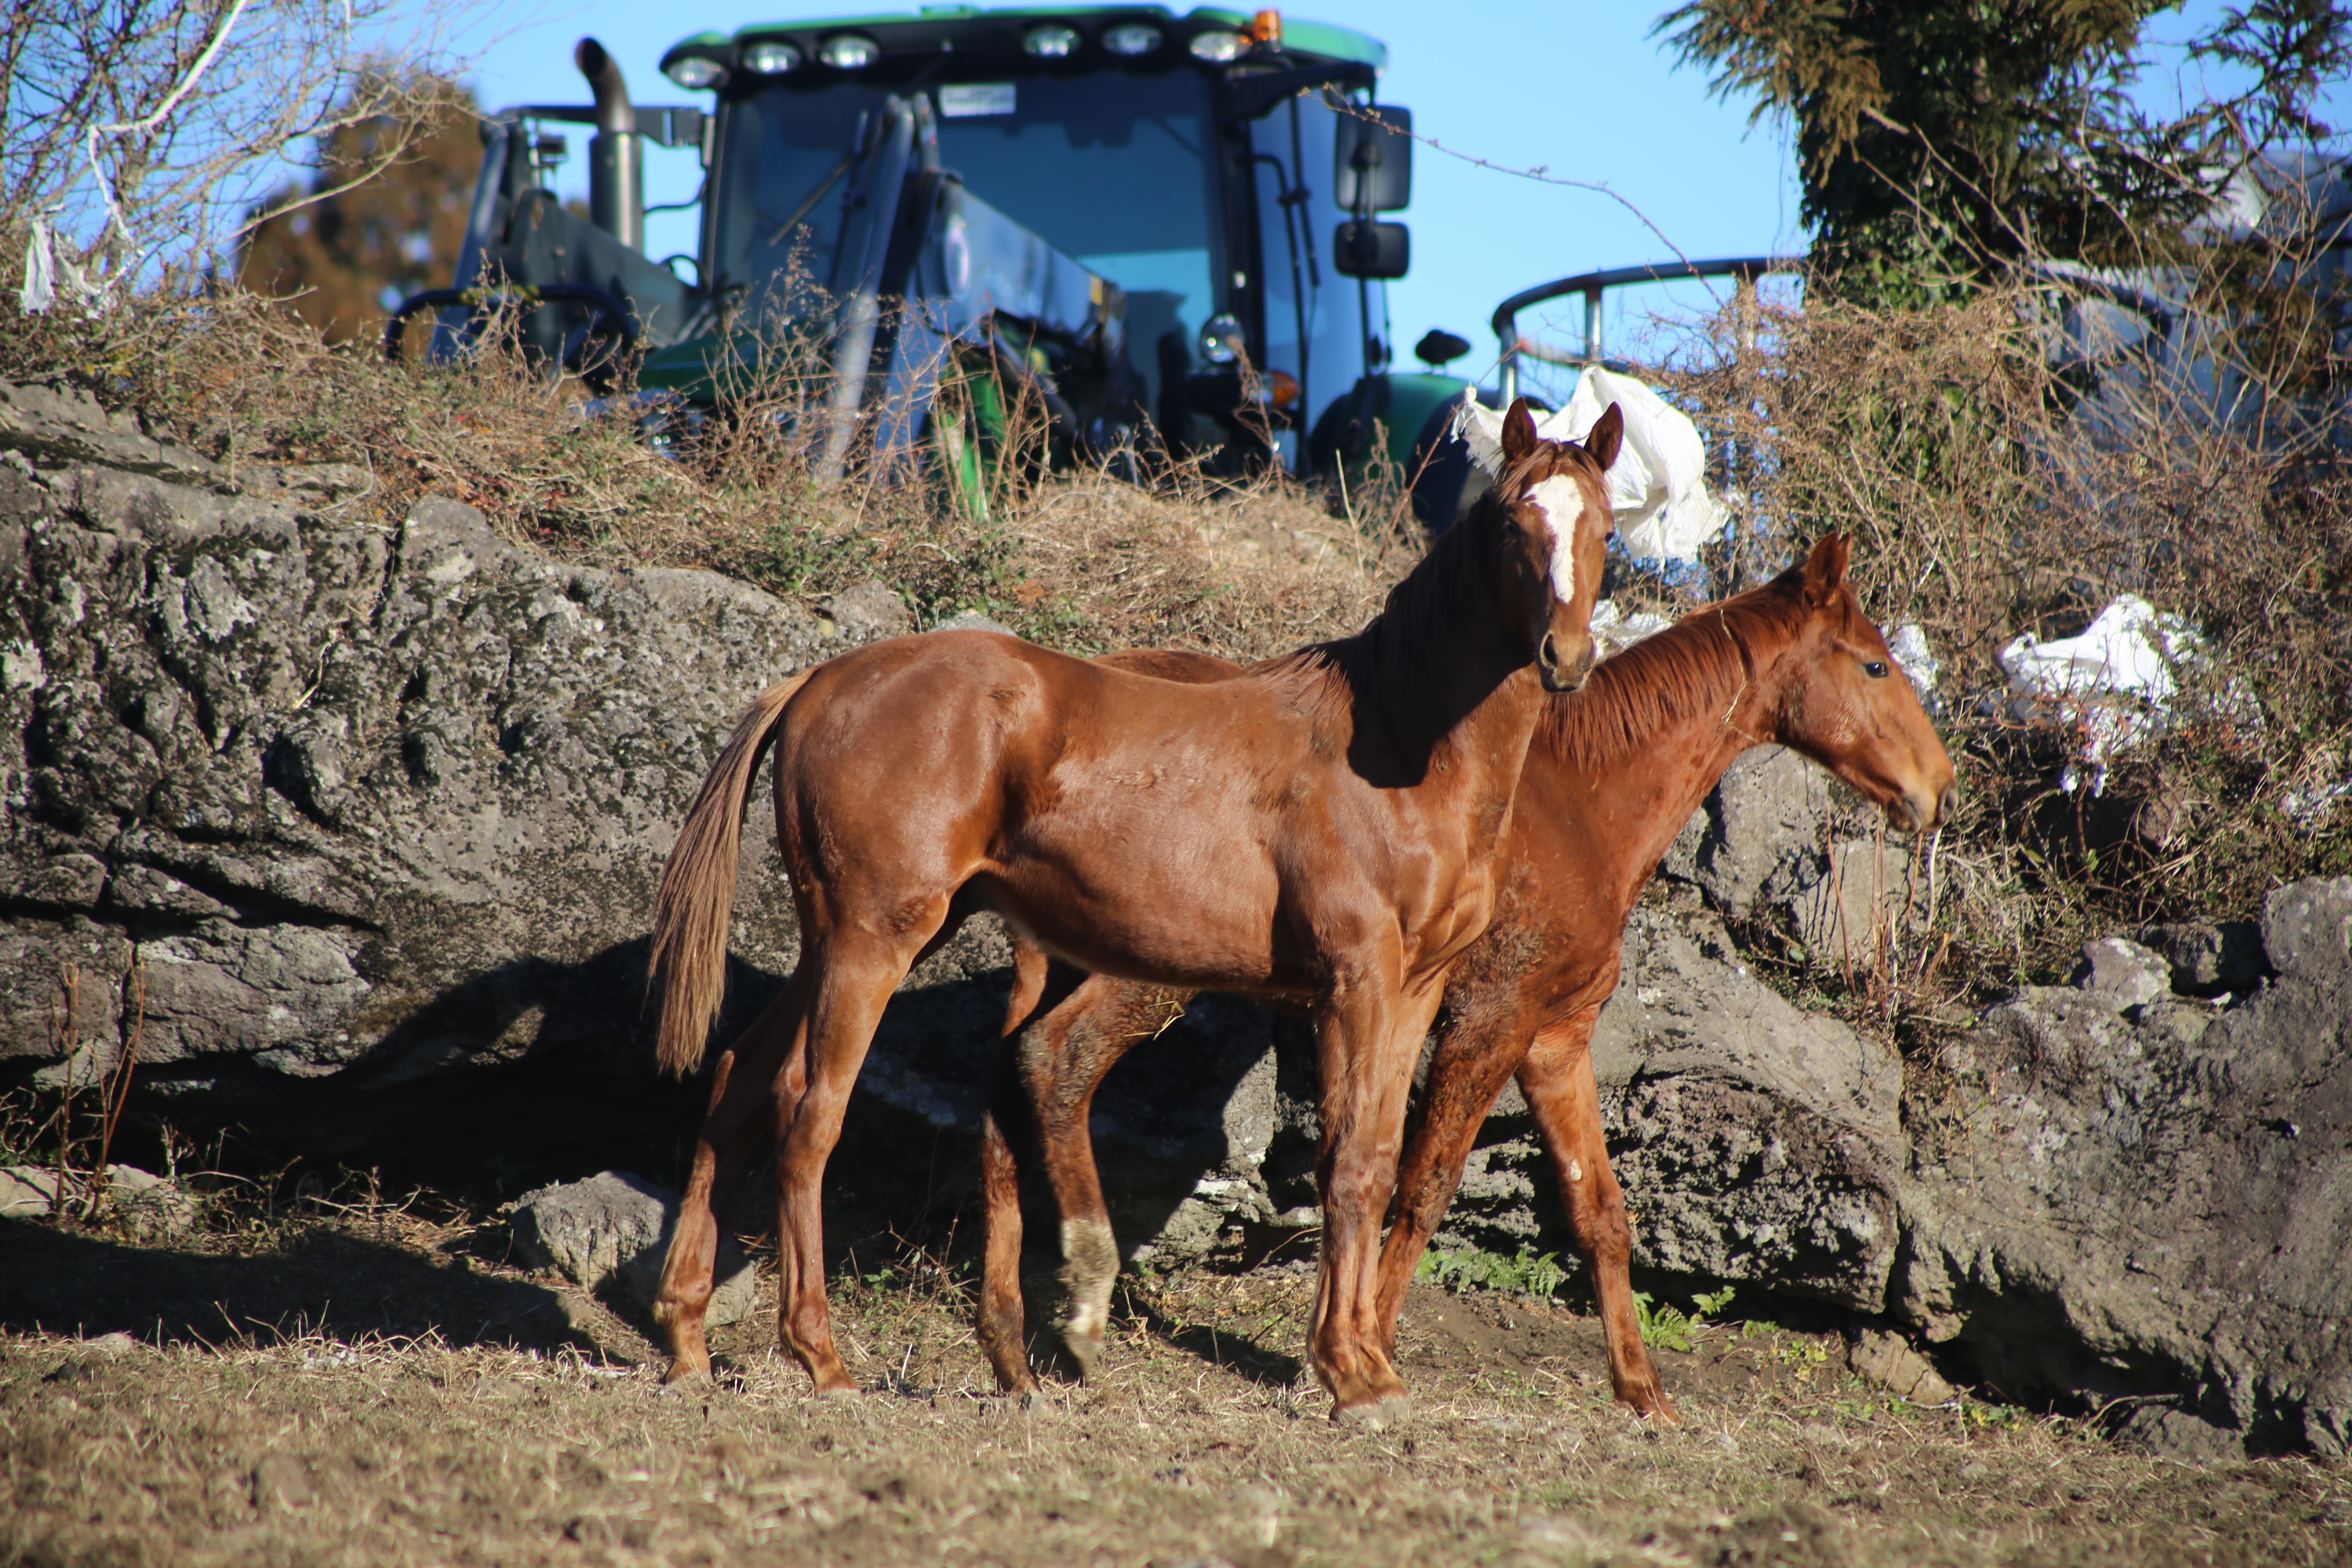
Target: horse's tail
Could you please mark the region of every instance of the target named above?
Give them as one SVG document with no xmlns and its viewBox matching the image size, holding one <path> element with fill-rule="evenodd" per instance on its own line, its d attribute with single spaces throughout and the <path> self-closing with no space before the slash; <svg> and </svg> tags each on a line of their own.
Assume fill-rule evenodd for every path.
<svg viewBox="0 0 2352 1568">
<path fill-rule="evenodd" d="M 662 1070 L 682 1077 L 697 1069 L 722 996 L 742 818 L 752 778 L 773 740 L 786 705 L 814 671 L 805 670 L 765 689 L 755 699 L 726 744 L 690 807 L 665 869 L 656 898 L 647 990 L 658 980 L 663 989 L 656 1058 Z"/>
</svg>

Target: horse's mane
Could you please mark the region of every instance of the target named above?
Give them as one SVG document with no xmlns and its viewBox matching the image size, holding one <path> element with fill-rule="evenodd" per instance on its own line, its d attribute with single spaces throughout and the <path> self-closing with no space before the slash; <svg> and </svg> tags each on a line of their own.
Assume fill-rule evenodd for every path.
<svg viewBox="0 0 2352 1568">
<path fill-rule="evenodd" d="M 1617 762 L 1632 750 L 1653 743 L 1659 732 L 1701 714 L 1724 714 L 1744 687 L 1795 637 L 1808 616 L 1801 565 L 1753 590 L 1690 612 L 1673 626 L 1633 644 L 1596 665 L 1582 691 L 1550 701 L 1534 741 L 1572 766 L 1591 771 Z"/>
</svg>

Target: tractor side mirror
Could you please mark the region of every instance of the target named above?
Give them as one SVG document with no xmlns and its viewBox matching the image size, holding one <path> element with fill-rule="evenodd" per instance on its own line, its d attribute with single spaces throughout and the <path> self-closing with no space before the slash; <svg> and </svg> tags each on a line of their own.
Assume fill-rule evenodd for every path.
<svg viewBox="0 0 2352 1568">
<path fill-rule="evenodd" d="M 1350 278 L 1387 280 L 1405 277 L 1410 266 L 1409 229 L 1405 225 L 1368 219 L 1352 219 L 1338 225 L 1333 237 L 1334 264 L 1339 273 Z"/>
<path fill-rule="evenodd" d="M 1338 108 L 1335 128 L 1335 200 L 1341 209 L 1362 216 L 1402 210 L 1410 205 L 1412 140 L 1411 110 L 1400 107 L 1343 104 Z"/>
</svg>

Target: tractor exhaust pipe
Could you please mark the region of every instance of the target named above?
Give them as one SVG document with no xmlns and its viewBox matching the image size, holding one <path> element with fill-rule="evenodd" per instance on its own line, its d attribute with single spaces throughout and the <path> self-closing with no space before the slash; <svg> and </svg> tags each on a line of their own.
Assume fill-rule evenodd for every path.
<svg viewBox="0 0 2352 1568">
<path fill-rule="evenodd" d="M 632 248 L 643 251 L 645 214 L 642 142 L 631 98 L 618 65 L 595 38 L 583 37 L 575 47 L 574 61 L 594 93 L 597 132 L 589 143 L 590 215 L 593 223 Z"/>
</svg>

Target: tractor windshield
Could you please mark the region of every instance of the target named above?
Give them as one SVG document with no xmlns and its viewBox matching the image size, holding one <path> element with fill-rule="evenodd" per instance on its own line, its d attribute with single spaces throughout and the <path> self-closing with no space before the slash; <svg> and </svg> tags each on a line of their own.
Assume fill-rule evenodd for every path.
<svg viewBox="0 0 2352 1568">
<path fill-rule="evenodd" d="M 930 86 L 942 165 L 962 176 L 966 189 L 1125 290 L 1132 357 L 1157 398 L 1162 341 L 1188 344 L 1213 309 L 1213 258 L 1217 248 L 1207 85 L 1196 72 L 1181 70 L 1154 77 L 1116 73 Z M 886 89 L 844 82 L 814 89 L 776 87 L 729 105 L 719 159 L 724 198 L 715 204 L 713 246 L 723 276 L 735 280 L 783 274 L 798 281 L 834 288 L 848 154 L 862 114 L 879 110 Z M 772 297 L 753 310 L 790 306 Z"/>
</svg>

